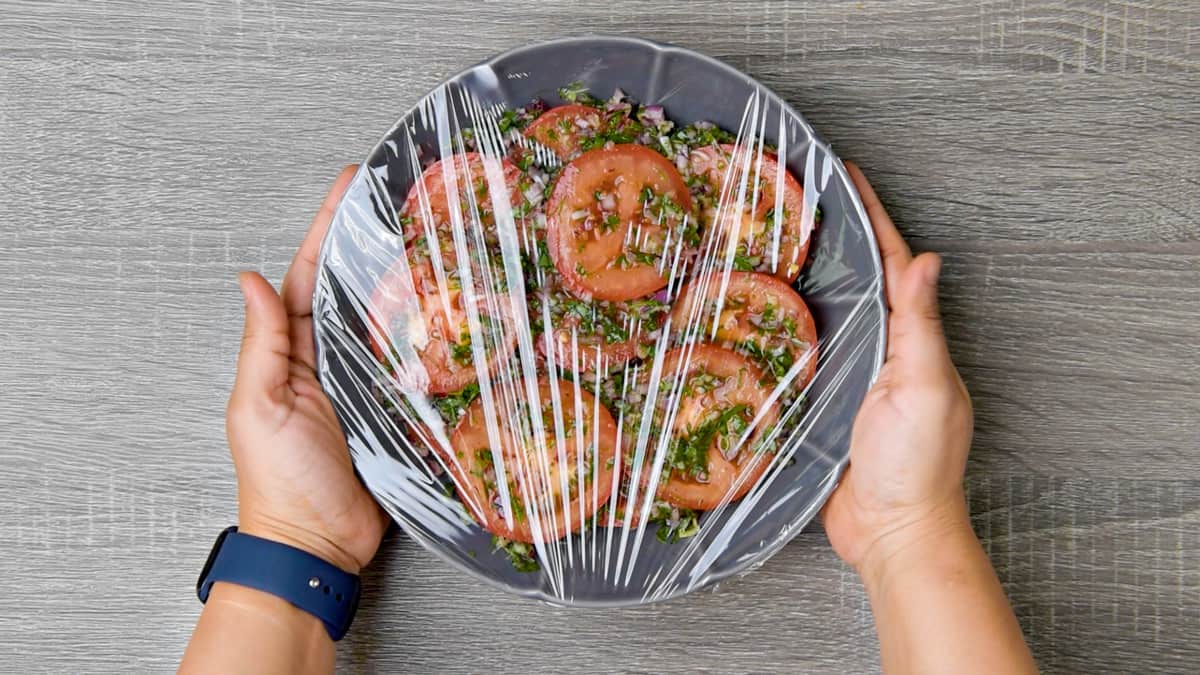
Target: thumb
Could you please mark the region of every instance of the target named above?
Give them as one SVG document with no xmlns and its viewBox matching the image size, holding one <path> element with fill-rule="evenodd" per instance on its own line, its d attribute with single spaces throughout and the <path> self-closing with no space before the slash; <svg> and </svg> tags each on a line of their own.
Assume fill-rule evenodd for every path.
<svg viewBox="0 0 1200 675">
<path fill-rule="evenodd" d="M 901 276 L 898 292 L 892 307 L 893 312 L 890 339 L 894 342 L 895 353 L 906 358 L 922 360 L 943 359 L 947 353 L 938 303 L 938 281 L 941 265 L 941 258 L 933 253 L 923 253 L 912 260 Z"/>
<path fill-rule="evenodd" d="M 234 389 L 234 397 L 246 396 L 251 398 L 266 397 L 279 401 L 291 393 L 288 387 L 290 360 L 290 346 L 288 317 L 282 301 L 271 284 L 255 272 L 242 272 L 239 276 L 239 283 L 245 302 L 245 324 Z"/>
</svg>

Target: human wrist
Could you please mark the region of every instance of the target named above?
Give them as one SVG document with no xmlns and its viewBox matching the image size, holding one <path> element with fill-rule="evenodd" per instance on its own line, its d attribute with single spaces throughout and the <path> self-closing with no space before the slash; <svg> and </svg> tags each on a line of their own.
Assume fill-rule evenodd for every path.
<svg viewBox="0 0 1200 675">
<path fill-rule="evenodd" d="M 305 641 L 321 643 L 332 641 L 323 623 L 316 616 L 301 609 L 284 599 L 265 591 L 229 582 L 217 581 L 213 585 L 205 606 L 219 608 L 223 611 L 233 611 L 259 622 L 270 624 L 273 628 Z"/>
<path fill-rule="evenodd" d="M 928 506 L 898 520 L 880 533 L 855 567 L 869 593 L 873 593 L 883 589 L 904 571 L 925 565 L 947 554 L 952 555 L 964 546 L 979 545 L 971 527 L 965 500 L 959 495 Z"/>
<path fill-rule="evenodd" d="M 335 654 L 335 644 L 324 625 L 319 619 L 278 597 L 266 592 L 233 583 L 219 581 L 214 583 L 197 627 L 196 633 L 179 669 L 179 673 L 226 672 L 332 673 Z"/>
<path fill-rule="evenodd" d="M 254 515 L 239 516 L 239 532 L 284 544 L 311 554 L 351 574 L 357 575 L 361 570 L 362 565 L 335 542 L 324 536 L 286 522 Z"/>
</svg>

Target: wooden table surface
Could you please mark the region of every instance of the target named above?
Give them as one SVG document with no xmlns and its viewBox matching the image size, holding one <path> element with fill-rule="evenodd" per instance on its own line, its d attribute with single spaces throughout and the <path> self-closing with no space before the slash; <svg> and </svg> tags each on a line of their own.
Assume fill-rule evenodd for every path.
<svg viewBox="0 0 1200 675">
<path fill-rule="evenodd" d="M 235 271 L 256 268 L 278 281 L 318 202 L 341 165 L 358 161 L 404 110 L 443 78 L 500 50 L 555 36 L 591 33 L 635 34 L 704 51 L 750 73 L 794 103 L 845 157 L 862 163 L 913 246 L 946 254 L 943 301 L 950 346 L 975 399 L 978 427 L 967 479 L 974 519 L 1040 664 L 1047 672 L 1194 672 L 1200 662 L 1200 116 L 1200 6 L 1193 0 L 702 2 L 375 2 L 260 0 L 146 4 L 128 0 L 61 2 L 0 1 L 0 384 L 0 669 L 18 673 L 173 670 L 199 610 L 193 582 L 216 533 L 235 518 L 234 483 L 223 436 L 223 413 L 242 325 Z M 877 646 L 863 590 L 814 525 L 754 574 L 667 604 L 623 611 L 565 611 L 510 597 L 452 570 L 400 533 L 390 535 L 367 577 L 363 607 L 339 658 L 345 671 L 467 672 L 868 672 L 878 669 Z"/>
</svg>

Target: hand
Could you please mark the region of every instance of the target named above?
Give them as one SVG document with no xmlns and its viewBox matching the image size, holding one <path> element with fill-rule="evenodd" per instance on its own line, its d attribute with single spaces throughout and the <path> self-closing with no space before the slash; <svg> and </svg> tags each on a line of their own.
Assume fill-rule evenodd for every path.
<svg viewBox="0 0 1200 675">
<path fill-rule="evenodd" d="M 317 256 L 337 204 L 354 174 L 354 166 L 343 169 L 315 218 L 284 279 L 281 297 L 262 276 L 244 271 L 239 278 L 246 305 L 245 327 L 236 379 L 227 410 L 227 435 L 238 479 L 239 531 L 304 549 L 354 574 L 374 557 L 388 520 L 354 474 L 346 442 L 333 408 L 317 380 L 311 315 Z"/>
<path fill-rule="evenodd" d="M 865 398 L 852 430 L 849 468 L 823 511 L 824 525 L 835 552 L 861 574 L 868 574 L 899 552 L 917 542 L 970 529 L 962 485 L 973 425 L 970 398 L 949 356 L 940 321 L 937 302 L 937 282 L 941 259 L 929 252 L 914 258 L 858 166 L 846 165 L 862 197 L 881 249 L 889 316 L 887 358 L 877 380 Z"/>
</svg>

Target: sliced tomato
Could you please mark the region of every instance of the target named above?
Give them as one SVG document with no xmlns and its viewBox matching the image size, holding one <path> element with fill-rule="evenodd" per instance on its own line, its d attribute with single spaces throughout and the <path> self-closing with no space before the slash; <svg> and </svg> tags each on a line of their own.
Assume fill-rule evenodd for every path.
<svg viewBox="0 0 1200 675">
<path fill-rule="evenodd" d="M 661 395 L 667 397 L 672 390 L 679 393 L 673 401 L 676 410 L 657 493 L 657 497 L 677 507 L 701 510 L 714 509 L 729 494 L 731 501 L 741 498 L 761 476 L 769 464 L 770 456 L 758 450 L 760 437 L 779 419 L 778 403 L 772 403 L 744 444 L 736 445 L 771 395 L 771 387 L 763 384 L 761 371 L 746 358 L 730 350 L 710 345 L 699 344 L 675 349 L 664 355 Z M 672 403 L 668 396 L 662 404 Z"/>
<path fill-rule="evenodd" d="M 579 300 L 567 290 L 553 277 L 542 287 L 529 294 L 531 320 L 535 326 L 542 326 L 542 332 L 549 332 L 549 339 L 544 334 L 536 339 L 539 350 L 548 361 L 552 357 L 557 367 L 582 373 L 605 372 L 640 355 L 657 336 L 657 331 L 670 308 L 667 304 L 653 298 L 620 302 Z M 547 312 L 549 316 L 549 326 L 544 326 Z"/>
<path fill-rule="evenodd" d="M 688 188 L 675 166 L 663 156 L 643 146 L 628 144 L 587 151 L 564 167 L 554 187 L 546 208 L 548 249 L 567 288 L 582 298 L 615 301 L 632 300 L 665 287 L 678 243 L 690 248 L 699 242 L 691 214 L 692 204 Z"/>
<path fill-rule="evenodd" d="M 803 227 L 802 217 L 804 194 L 801 184 L 787 169 L 779 164 L 776 155 L 763 150 L 760 157 L 758 150 L 727 144 L 698 147 L 690 153 L 691 173 L 706 178 L 714 192 L 713 202 L 702 215 L 712 234 L 717 236 L 717 255 L 724 255 L 724 246 L 731 236 L 737 238 L 734 268 L 743 271 L 757 271 L 771 273 L 790 283 L 797 278 L 807 256 L 811 232 Z M 777 196 L 782 189 L 782 214 L 777 213 Z M 737 199 L 744 183 L 746 187 L 741 203 Z"/>
<path fill-rule="evenodd" d="M 543 421 L 544 436 L 537 440 L 521 437 L 517 420 L 530 420 L 531 409 L 518 410 L 499 402 L 492 423 L 501 446 L 498 456 L 502 459 L 513 517 L 511 525 L 505 521 L 500 492 L 491 435 L 482 399 L 477 399 L 464 414 L 449 439 L 453 456 L 445 458 L 461 498 L 484 528 L 498 536 L 519 542 L 555 541 L 578 529 L 611 496 L 613 465 L 616 448 L 616 426 L 610 414 L 585 390 L 576 396 L 573 382 L 557 381 L 558 397 L 554 396 L 550 380 L 541 377 L 537 386 L 541 408 L 531 412 Z M 556 429 L 554 405 L 556 399 L 560 404 L 562 427 Z"/>
<path fill-rule="evenodd" d="M 805 387 L 816 373 L 818 340 L 814 320 L 805 302 L 793 288 L 775 276 L 761 273 L 729 272 L 727 285 L 723 289 L 724 273 L 716 272 L 693 279 L 681 291 L 672 312 L 673 331 L 737 351 L 752 359 L 772 381 L 780 379 L 797 363 L 803 364 L 792 383 L 794 387 Z"/>
<path fill-rule="evenodd" d="M 446 250 L 442 251 L 445 272 L 440 285 L 427 249 L 419 245 L 412 247 L 383 275 L 370 300 L 369 317 L 374 329 L 370 336 L 371 348 L 377 359 L 388 368 L 401 351 L 394 346 L 403 341 L 415 351 L 428 377 L 427 394 L 442 395 L 456 392 L 477 379 L 470 337 L 468 309 L 465 305 L 456 263 Z M 497 365 L 515 349 L 515 330 L 496 326 L 492 323 L 511 324 L 505 302 L 490 303 L 480 302 L 477 306 L 483 330 L 488 373 L 494 373 Z"/>
<path fill-rule="evenodd" d="M 496 210 L 505 202 L 503 197 L 494 197 L 492 191 L 502 186 L 507 190 L 507 204 L 517 217 L 523 212 L 524 193 L 530 182 L 512 161 L 482 156 L 472 151 L 440 160 L 426 168 L 419 179 L 410 189 L 400 213 L 401 226 L 406 243 L 410 243 L 420 235 L 429 235 L 431 231 L 448 232 L 452 223 L 453 213 L 457 212 L 468 232 L 476 220 L 487 235 L 494 232 Z M 447 171 L 453 170 L 452 185 L 448 186 Z M 434 228 L 427 227 L 431 220 Z"/>
<path fill-rule="evenodd" d="M 625 519 L 629 515 L 627 501 L 624 497 L 619 497 L 615 509 L 611 509 L 612 517 L 612 526 L 619 528 L 625 526 Z M 607 501 L 597 512 L 596 522 L 600 527 L 609 527 L 610 509 Z M 630 520 L 630 528 L 637 528 L 641 522 L 641 509 L 639 504 L 639 508 L 633 511 Z"/>
<path fill-rule="evenodd" d="M 567 160 L 579 154 L 584 139 L 594 136 L 609 123 L 603 111 L 595 107 L 577 104 L 569 104 L 552 108 L 538 117 L 525 128 L 524 135 L 551 149 L 563 160 Z"/>
</svg>

